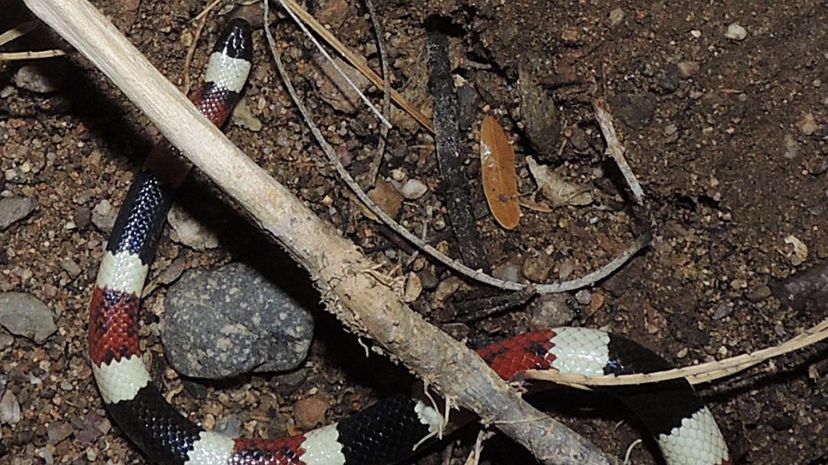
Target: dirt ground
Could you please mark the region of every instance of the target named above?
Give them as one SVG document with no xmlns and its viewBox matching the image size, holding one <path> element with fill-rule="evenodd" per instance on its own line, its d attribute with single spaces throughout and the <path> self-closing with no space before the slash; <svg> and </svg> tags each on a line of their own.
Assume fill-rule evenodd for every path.
<svg viewBox="0 0 828 465">
<path fill-rule="evenodd" d="M 570 296 L 575 325 L 604 328 L 637 339 L 680 366 L 721 358 L 776 345 L 824 319 L 827 312 L 788 309 L 769 290 L 774 282 L 828 260 L 828 184 L 828 6 L 817 0 L 776 2 L 518 1 L 446 0 L 413 4 L 377 1 L 396 88 L 429 113 L 424 22 L 433 14 L 450 19 L 455 80 L 474 90 L 463 104 L 469 121 L 467 174 L 488 259 L 496 270 L 525 269 L 525 261 L 551 251 L 548 280 L 582 275 L 603 264 L 643 233 L 653 234 L 653 245 L 583 299 Z M 19 337 L 0 351 L 0 367 L 22 408 L 22 419 L 16 426 L 0 425 L 0 464 L 83 463 L 145 463 L 107 419 L 86 358 L 85 310 L 106 235 L 89 220 L 104 199 L 117 207 L 158 131 L 99 72 L 66 45 L 68 58 L 38 62 L 64 78 L 51 93 L 36 93 L 14 84 L 20 62 L 0 62 L 0 192 L 37 199 L 35 213 L 0 233 L 0 290 L 32 293 L 55 311 L 58 332 L 41 346 Z M 413 306 L 472 345 L 532 327 L 538 302 L 466 324 L 452 320 L 452 310 L 432 305 L 436 284 L 453 275 L 396 247 L 378 225 L 366 217 L 321 154 L 287 95 L 265 49 L 263 31 L 257 29 L 254 71 L 245 98 L 262 129 L 229 128 L 230 139 L 396 277 L 419 271 L 425 289 Z M 249 434 L 272 437 L 296 430 L 294 402 L 311 397 L 323 399 L 331 422 L 392 391 L 402 372 L 374 356 L 366 364 L 358 343 L 320 310 L 310 360 L 296 373 L 251 378 L 218 385 L 182 381 L 165 363 L 157 330 L 167 286 L 159 285 L 146 301 L 142 335 L 167 392 L 184 389 L 172 401 L 195 420 L 208 425 L 234 416 Z M 783 358 L 751 374 L 701 388 L 740 464 L 828 465 L 828 360 L 824 343 Z M 488 215 L 480 184 L 475 131 L 486 112 L 494 112 L 515 140 L 520 192 L 529 195 L 535 188 L 524 158 L 530 154 L 592 189 L 595 201 L 589 206 L 559 208 L 550 213 L 526 210 L 516 231 L 505 231 Z M 321 96 L 310 43 L 281 13 L 274 29 L 296 83 L 325 133 L 355 176 L 367 171 L 378 141 L 377 121 L 362 107 L 355 112 L 336 110 Z M 179 84 L 195 17 L 205 5 L 201 0 L 96 0 L 97 4 L 171 81 Z M 403 203 L 400 222 L 418 233 L 426 222 L 429 236 L 450 230 L 438 186 L 433 138 L 405 116 L 396 116 L 379 176 L 389 179 L 402 173 L 431 187 L 424 198 Z M 631 416 L 606 398 L 557 391 L 539 402 L 606 451 L 619 457 L 642 433 Z M 265 240 L 226 206 L 205 208 L 205 223 L 221 229 L 221 248 L 202 253 L 164 239 L 150 281 L 175 261 L 187 268 L 206 267 L 259 254 Z M 362 2 L 314 1 L 306 6 L 342 40 L 380 69 L 371 21 Z M 609 102 L 629 160 L 647 195 L 643 205 L 635 207 L 613 175 L 589 102 L 598 96 Z M 558 107 L 547 132 L 532 136 L 527 127 L 521 78 L 535 86 Z M 474 437 L 473 431 L 418 457 L 417 464 L 462 463 Z M 220 24 L 232 7 L 227 0 L 212 14 L 195 55 L 191 75 L 197 79 Z M 484 464 L 532 463 L 529 455 L 501 437 L 486 445 Z M 184 188 L 185 205 L 223 203 L 222 195 L 198 174 Z M 0 32 L 29 19 L 20 3 L 3 0 Z M 47 48 L 51 37 L 40 29 L 5 49 Z M 659 463 L 651 440 L 631 453 L 632 464 Z M 446 234 L 438 245 L 457 257 L 456 246 Z M 793 253 L 791 236 L 807 246 L 807 255 Z M 368 92 L 379 103 L 380 92 Z"/>
</svg>

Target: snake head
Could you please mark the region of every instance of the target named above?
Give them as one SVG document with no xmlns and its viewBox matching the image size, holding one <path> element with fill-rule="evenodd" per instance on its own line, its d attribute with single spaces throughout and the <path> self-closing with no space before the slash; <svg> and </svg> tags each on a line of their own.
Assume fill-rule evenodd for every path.
<svg viewBox="0 0 828 465">
<path fill-rule="evenodd" d="M 237 58 L 251 61 L 253 48 L 252 43 L 252 30 L 250 24 L 242 18 L 234 18 L 228 24 L 221 33 L 214 48 L 213 52 L 220 52 L 224 55 L 233 58 Z"/>
</svg>

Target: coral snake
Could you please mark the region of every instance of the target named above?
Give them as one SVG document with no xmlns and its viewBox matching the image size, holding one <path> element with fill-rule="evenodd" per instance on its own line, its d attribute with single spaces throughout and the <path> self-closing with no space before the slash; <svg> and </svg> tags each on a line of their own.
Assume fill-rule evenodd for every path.
<svg viewBox="0 0 828 465">
<path fill-rule="evenodd" d="M 186 418 L 166 402 L 142 361 L 139 345 L 139 310 L 141 293 L 176 185 L 185 177 L 188 166 L 171 175 L 147 169 L 137 175 L 129 191 L 107 245 L 89 307 L 88 345 L 94 376 L 109 413 L 120 428 L 153 463 L 199 465 L 341 465 L 345 464 L 374 465 L 390 464 L 410 456 L 413 446 L 441 426 L 442 415 L 429 404 L 399 396 L 371 406 L 337 423 L 319 429 L 283 439 L 236 439 L 203 429 Z M 662 358 L 632 341 L 603 331 L 582 328 L 558 328 L 519 335 L 481 349 L 477 352 L 507 381 L 526 368 L 551 369 L 566 373 L 595 374 L 620 374 L 657 371 L 669 367 Z M 614 395 L 638 415 L 656 441 L 668 465 L 718 465 L 731 463 L 723 437 L 714 418 L 684 379 L 618 391 Z M 197 108 L 218 127 L 224 124 L 237 100 L 251 68 L 252 44 L 250 25 L 240 19 L 232 19 L 221 35 L 209 59 L 204 85 L 190 98 Z M 148 167 L 164 165 L 173 147 L 161 143 L 148 158 Z"/>
</svg>

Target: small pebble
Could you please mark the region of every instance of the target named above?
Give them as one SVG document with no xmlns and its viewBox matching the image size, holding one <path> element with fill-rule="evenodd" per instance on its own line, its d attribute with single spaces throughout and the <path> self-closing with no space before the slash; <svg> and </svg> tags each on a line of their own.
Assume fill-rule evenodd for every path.
<svg viewBox="0 0 828 465">
<path fill-rule="evenodd" d="M 531 330 L 539 330 L 568 325 L 575 319 L 576 313 L 569 304 L 566 296 L 562 294 L 545 294 L 538 297 L 531 310 L 528 323 Z"/>
<path fill-rule="evenodd" d="M 88 207 L 84 206 L 79 206 L 75 208 L 73 215 L 73 221 L 77 228 L 82 230 L 87 228 L 91 223 L 91 211 Z"/>
<path fill-rule="evenodd" d="M 408 276 L 406 282 L 403 299 L 406 303 L 410 303 L 416 301 L 419 297 L 422 292 L 423 288 L 422 282 L 419 277 L 416 273 L 411 272 Z"/>
<path fill-rule="evenodd" d="M 58 443 L 69 437 L 74 431 L 74 427 L 69 423 L 61 422 L 59 423 L 54 423 L 50 424 L 47 430 L 48 443 L 53 445 Z"/>
<path fill-rule="evenodd" d="M 766 285 L 764 285 L 747 293 L 746 298 L 751 302 L 755 303 L 764 300 L 772 295 L 772 291 L 770 287 Z"/>
<path fill-rule="evenodd" d="M 589 138 L 585 131 L 576 125 L 569 128 L 565 131 L 565 134 L 568 138 L 574 149 L 578 152 L 584 152 L 590 149 L 590 143 Z"/>
<path fill-rule="evenodd" d="M 431 267 L 428 267 L 418 272 L 419 277 L 422 285 L 424 289 L 431 290 L 435 289 L 439 284 L 439 280 L 434 271 Z"/>
<path fill-rule="evenodd" d="M 797 126 L 802 133 L 807 136 L 813 135 L 819 128 L 819 126 L 815 119 L 814 115 L 811 113 L 807 113 L 801 118 L 796 122 Z"/>
<path fill-rule="evenodd" d="M 305 430 L 309 430 L 325 423 L 327 410 L 329 406 L 329 402 L 320 395 L 315 395 L 298 401 L 294 404 L 293 411 L 293 415 L 299 428 Z"/>
<path fill-rule="evenodd" d="M 747 30 L 742 26 L 737 23 L 733 23 L 729 25 L 725 34 L 725 37 L 732 40 L 740 41 L 744 40 L 747 36 Z"/>
<path fill-rule="evenodd" d="M 173 205 L 167 215 L 167 219 L 172 229 L 170 236 L 172 240 L 195 250 L 200 251 L 217 248 L 219 243 L 218 237 L 204 225 L 197 220 L 184 209 L 177 205 Z"/>
<path fill-rule="evenodd" d="M 625 16 L 625 12 L 620 8 L 615 8 L 609 13 L 609 17 L 610 25 L 614 27 L 620 24 L 623 20 Z"/>
<path fill-rule="evenodd" d="M 92 223 L 102 232 L 107 234 L 111 232 L 114 226 L 117 216 L 117 212 L 112 205 L 107 199 L 103 199 L 93 208 L 91 218 Z"/>
<path fill-rule="evenodd" d="M 17 423 L 21 420 L 21 413 L 20 406 L 15 395 L 13 394 L 11 390 L 7 390 L 0 399 L 0 425 L 4 424 L 13 425 Z"/>
<path fill-rule="evenodd" d="M 600 292 L 596 292 L 592 294 L 592 295 L 589 307 L 590 314 L 594 313 L 602 308 L 606 300 L 606 296 Z"/>
<path fill-rule="evenodd" d="M 14 76 L 14 82 L 17 87 L 36 93 L 51 93 L 61 89 L 65 81 L 66 71 L 65 66 L 61 61 L 50 60 L 46 62 L 25 65 L 18 69 Z"/>
<path fill-rule="evenodd" d="M 800 152 L 800 148 L 798 143 L 794 137 L 790 134 L 786 133 L 783 138 L 785 149 L 783 156 L 787 159 L 793 159 L 797 157 Z"/>
<path fill-rule="evenodd" d="M 444 308 L 446 301 L 459 289 L 463 282 L 459 278 L 452 276 L 440 282 L 440 283 L 435 290 L 432 296 L 431 306 L 435 309 L 439 309 Z"/>
<path fill-rule="evenodd" d="M 67 257 L 60 261 L 61 268 L 69 274 L 73 278 L 75 278 L 81 274 L 82 270 L 80 266 L 72 259 Z"/>
<path fill-rule="evenodd" d="M 403 197 L 409 200 L 415 200 L 420 198 L 428 191 L 428 187 L 421 181 L 417 179 L 410 179 L 404 183 L 400 189 L 400 193 L 401 193 Z"/>
<path fill-rule="evenodd" d="M 730 302 L 723 302 L 716 306 L 713 317 L 712 315 L 713 320 L 720 320 L 732 314 L 734 309 L 734 305 Z"/>
<path fill-rule="evenodd" d="M 520 103 L 520 115 L 525 125 L 524 132 L 533 148 L 537 150 L 536 158 L 544 163 L 556 161 L 558 156 L 557 148 L 560 144 L 561 123 L 560 118 L 560 112 L 556 103 L 551 94 L 541 87 L 536 81 L 536 77 L 529 71 L 529 67 L 519 67 L 518 73 L 519 77 L 516 88 Z"/>
<path fill-rule="evenodd" d="M 510 261 L 499 265 L 494 268 L 492 272 L 492 276 L 499 279 L 512 282 L 520 282 L 520 274 L 521 270 L 519 265 L 515 263 Z"/>
<path fill-rule="evenodd" d="M 397 217 L 402 207 L 402 198 L 398 191 L 388 182 L 382 179 L 378 179 L 375 187 L 368 192 L 368 196 L 387 214 L 393 218 Z"/>
<path fill-rule="evenodd" d="M 214 429 L 217 432 L 232 437 L 240 436 L 244 431 L 242 427 L 242 421 L 235 413 L 218 420 Z"/>
<path fill-rule="evenodd" d="M 234 108 L 231 118 L 232 123 L 253 132 L 258 132 L 262 130 L 263 124 L 253 112 L 250 108 L 246 99 L 242 98 Z"/>
<path fill-rule="evenodd" d="M 0 199 L 0 231 L 3 231 L 16 222 L 26 218 L 37 208 L 37 201 L 31 198 L 23 197 L 10 197 Z"/>
<path fill-rule="evenodd" d="M 524 260 L 522 268 L 522 274 L 529 280 L 533 282 L 542 283 L 547 281 L 554 266 L 555 262 L 553 258 L 548 254 L 544 252 L 541 252 L 530 255 Z"/>
<path fill-rule="evenodd" d="M 784 240 L 784 242 L 788 247 L 791 252 L 787 255 L 792 265 L 797 266 L 803 263 L 807 260 L 809 252 L 807 245 L 794 235 L 789 235 Z"/>
<path fill-rule="evenodd" d="M 634 129 L 640 129 L 649 124 L 653 120 L 657 105 L 655 96 L 650 93 L 643 93 L 639 94 L 626 94 L 621 97 L 617 106 L 617 113 L 620 119 L 628 126 Z"/>
<path fill-rule="evenodd" d="M 699 63 L 692 61 L 685 61 L 683 62 L 679 62 L 677 66 L 681 77 L 686 79 L 691 77 L 695 75 L 699 72 L 700 68 Z"/>
<path fill-rule="evenodd" d="M 587 305 L 591 303 L 592 297 L 591 292 L 585 289 L 581 289 L 575 294 L 575 298 L 578 303 L 582 305 Z"/>
<path fill-rule="evenodd" d="M 570 277 L 574 269 L 574 264 L 569 260 L 565 260 L 559 267 L 559 279 L 564 280 Z"/>
</svg>

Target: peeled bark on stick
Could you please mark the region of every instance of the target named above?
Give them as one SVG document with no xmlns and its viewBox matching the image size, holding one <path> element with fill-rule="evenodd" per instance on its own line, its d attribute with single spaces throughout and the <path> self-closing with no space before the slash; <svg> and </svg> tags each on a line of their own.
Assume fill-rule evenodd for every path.
<svg viewBox="0 0 828 465">
<path fill-rule="evenodd" d="M 527 404 L 475 354 L 426 322 L 408 308 L 393 291 L 376 279 L 373 273 L 374 263 L 361 254 L 351 242 L 337 235 L 332 227 L 317 217 L 283 186 L 273 179 L 240 151 L 217 129 L 198 113 L 194 107 L 104 16 L 85 0 L 24 0 L 28 7 L 96 65 L 151 119 L 170 142 L 229 195 L 262 230 L 266 232 L 310 272 L 330 310 L 354 333 L 372 338 L 378 345 L 375 350 L 382 351 L 399 360 L 443 394 L 476 413 L 487 423 L 494 425 L 530 450 L 545 464 L 618 464 L 617 460 L 609 458 L 588 441 Z"/>
</svg>

